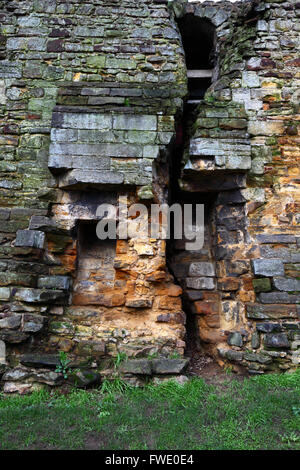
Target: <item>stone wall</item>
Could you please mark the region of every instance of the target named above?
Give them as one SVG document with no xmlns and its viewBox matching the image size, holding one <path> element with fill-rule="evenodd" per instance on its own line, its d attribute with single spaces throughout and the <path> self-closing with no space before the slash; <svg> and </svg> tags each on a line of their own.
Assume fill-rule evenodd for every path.
<svg viewBox="0 0 300 470">
<path fill-rule="evenodd" d="M 191 310 L 197 313 L 200 337 L 209 350 L 236 365 L 245 365 L 252 374 L 272 370 L 284 370 L 295 367 L 299 364 L 299 267 L 299 96 L 299 59 L 297 53 L 299 46 L 299 4 L 295 2 L 257 3 L 252 9 L 236 16 L 233 8 L 230 17 L 224 3 L 214 6 L 188 4 L 176 13 L 180 16 L 190 14 L 211 20 L 216 27 L 216 53 L 218 60 L 215 68 L 213 84 L 206 94 L 204 103 L 200 106 L 184 152 L 181 186 L 184 190 L 195 194 L 208 191 L 217 194 L 214 212 L 215 237 L 211 242 L 214 253 L 217 284 L 212 285 L 211 277 L 207 277 L 207 290 L 194 297 Z M 196 287 L 204 282 L 203 262 L 196 267 L 188 262 L 190 273 L 198 269 L 200 282 L 193 281 Z M 189 288 L 190 281 L 187 277 L 185 285 Z"/>
<path fill-rule="evenodd" d="M 61 384 L 61 376 L 53 371 L 60 351 L 66 352 L 74 367 L 86 367 L 104 376 L 112 375 L 111 359 L 123 353 L 132 358 L 122 369 L 127 378 L 182 373 L 187 364 L 184 359 L 186 314 L 194 316 L 202 347 L 221 362 L 248 368 L 251 373 L 294 368 L 299 362 L 299 192 L 297 186 L 299 175 L 299 57 L 299 4 L 294 2 L 221 2 L 189 3 L 182 1 L 146 0 L 135 2 L 107 0 L 72 1 L 54 0 L 1 1 L 0 70 L 1 153 L 0 158 L 0 362 L 5 392 L 28 391 L 38 386 Z M 96 209 L 103 202 L 116 205 L 119 197 L 127 197 L 129 203 L 170 202 L 171 169 L 178 147 L 179 130 L 183 120 L 187 122 L 181 168 L 178 197 L 190 195 L 200 202 L 206 193 L 212 194 L 206 242 L 203 253 L 186 253 L 180 246 L 168 263 L 165 242 L 158 240 L 119 240 L 109 246 L 93 237 L 90 223 L 97 221 Z M 187 117 L 185 103 L 188 96 L 184 50 L 176 21 L 185 15 L 193 15 L 211 21 L 216 30 L 215 66 L 212 83 L 194 118 Z"/>
</svg>

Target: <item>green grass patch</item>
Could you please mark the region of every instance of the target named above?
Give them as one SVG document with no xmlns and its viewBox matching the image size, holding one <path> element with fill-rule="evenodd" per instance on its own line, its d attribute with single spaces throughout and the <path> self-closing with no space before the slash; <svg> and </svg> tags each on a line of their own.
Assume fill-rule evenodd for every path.
<svg viewBox="0 0 300 470">
<path fill-rule="evenodd" d="M 300 371 L 292 374 L 269 375 L 252 378 L 241 381 L 229 376 L 218 384 L 208 385 L 198 377 L 181 386 L 171 381 L 158 386 L 150 385 L 144 388 L 127 387 L 120 379 L 114 383 L 104 382 L 102 390 L 84 391 L 75 390 L 68 395 L 61 395 L 57 392 L 36 392 L 29 396 L 0 396 L 0 449 L 104 449 L 108 450 L 125 449 L 179 450 L 246 449 L 300 449 Z"/>
</svg>

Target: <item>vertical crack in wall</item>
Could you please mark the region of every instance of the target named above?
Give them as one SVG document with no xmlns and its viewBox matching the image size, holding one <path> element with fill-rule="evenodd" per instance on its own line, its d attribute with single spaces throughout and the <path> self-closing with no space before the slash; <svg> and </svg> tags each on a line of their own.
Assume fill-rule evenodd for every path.
<svg viewBox="0 0 300 470">
<path fill-rule="evenodd" d="M 214 203 L 216 196 L 214 192 L 208 194 L 198 193 L 189 193 L 181 189 L 180 184 L 181 174 L 193 127 L 196 121 L 200 105 L 206 91 L 211 84 L 213 74 L 215 35 L 214 27 L 208 20 L 200 19 L 191 14 L 187 14 L 177 22 L 181 34 L 187 68 L 188 88 L 188 93 L 185 100 L 182 114 L 177 121 L 175 142 L 169 156 L 169 204 L 179 203 L 183 208 L 184 204 L 204 204 L 205 210 L 205 239 L 203 249 L 195 251 L 185 251 L 185 240 L 170 240 L 167 246 L 167 265 L 175 280 L 183 289 L 182 301 L 183 309 L 186 315 L 186 354 L 192 358 L 195 353 L 204 351 L 199 336 L 199 326 L 195 310 L 195 301 L 204 299 L 201 288 L 210 288 L 215 287 L 214 277 L 215 273 L 214 260 L 214 237 L 212 220 Z M 196 286 L 197 280 L 199 283 L 199 278 L 193 276 L 197 275 L 197 269 L 209 271 L 209 276 L 206 281 L 210 286 Z"/>
</svg>

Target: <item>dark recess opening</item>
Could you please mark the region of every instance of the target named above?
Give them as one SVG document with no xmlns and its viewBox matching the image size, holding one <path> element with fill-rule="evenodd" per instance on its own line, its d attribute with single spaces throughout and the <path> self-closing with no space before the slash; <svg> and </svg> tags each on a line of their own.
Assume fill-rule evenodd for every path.
<svg viewBox="0 0 300 470">
<path fill-rule="evenodd" d="M 199 301 L 202 294 L 197 292 L 190 293 L 186 286 L 185 280 L 188 275 L 190 262 L 199 261 L 210 262 L 214 260 L 215 239 L 214 226 L 214 208 L 217 195 L 214 190 L 210 191 L 201 190 L 201 185 L 199 185 L 199 192 L 191 193 L 182 190 L 179 183 L 181 177 L 182 163 L 184 151 L 188 147 L 192 128 L 197 118 L 201 101 L 212 82 L 213 69 L 216 63 L 215 52 L 215 26 L 208 20 L 197 17 L 192 14 L 188 14 L 178 20 L 178 24 L 182 39 L 187 69 L 188 83 L 188 94 L 181 118 L 177 123 L 176 141 L 169 159 L 169 173 L 170 177 L 169 192 L 169 204 L 205 204 L 205 241 L 203 249 L 191 252 L 185 250 L 185 241 L 177 241 L 171 238 L 167 244 L 167 262 L 169 270 L 173 275 L 176 283 L 183 287 L 182 303 L 186 316 L 186 338 L 186 356 L 192 357 L 203 354 L 204 350 L 200 342 L 199 331 L 197 316 L 193 310 L 193 295 L 199 295 Z"/>
<path fill-rule="evenodd" d="M 76 272 L 76 276 L 73 289 L 73 305 L 87 305 L 91 304 L 95 305 L 99 305 L 99 296 L 104 293 L 113 288 L 115 275 L 114 264 L 116 249 L 116 240 L 101 240 L 97 237 L 96 228 L 97 224 L 93 221 L 79 221 L 78 226 L 78 248 Z"/>
<path fill-rule="evenodd" d="M 182 18 L 177 21 L 182 38 L 188 72 L 188 84 L 190 96 L 190 99 L 203 99 L 205 92 L 211 83 L 212 70 L 215 64 L 214 50 L 215 40 L 215 29 L 212 23 L 208 20 L 200 18 L 191 14 L 187 14 Z"/>
</svg>

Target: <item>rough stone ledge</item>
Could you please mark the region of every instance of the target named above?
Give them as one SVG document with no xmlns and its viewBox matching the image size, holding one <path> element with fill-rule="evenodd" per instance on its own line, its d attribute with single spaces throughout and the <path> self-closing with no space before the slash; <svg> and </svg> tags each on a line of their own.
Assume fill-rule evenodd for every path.
<svg viewBox="0 0 300 470">
<path fill-rule="evenodd" d="M 169 374 L 181 374 L 186 368 L 189 362 L 189 359 L 175 359 L 159 358 L 157 359 L 143 359 L 129 360 L 121 365 L 120 370 L 123 373 L 129 374 L 146 375 L 151 376 L 156 374 L 160 375 Z"/>
<path fill-rule="evenodd" d="M 257 303 L 246 303 L 247 318 L 260 320 L 277 319 L 300 319 L 300 305 L 286 305 L 282 304 L 270 305 L 264 305 Z"/>
</svg>

